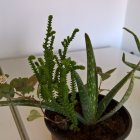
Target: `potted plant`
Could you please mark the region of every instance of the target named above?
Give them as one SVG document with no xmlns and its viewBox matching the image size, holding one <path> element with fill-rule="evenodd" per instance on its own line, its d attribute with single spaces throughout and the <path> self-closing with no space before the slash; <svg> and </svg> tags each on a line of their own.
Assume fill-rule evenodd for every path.
<svg viewBox="0 0 140 140">
<path fill-rule="evenodd" d="M 5 80 L 9 77 L 0 70 L 0 99 L 6 98 L 0 101 L 0 106 L 5 106 L 10 104 L 15 105 L 27 106 L 40 107 L 44 115 L 46 125 L 51 132 L 53 140 L 85 140 L 90 139 L 97 140 L 120 140 L 125 139 L 129 133 L 131 129 L 131 118 L 127 110 L 123 106 L 124 102 L 128 99 L 132 91 L 134 83 L 134 74 L 138 67 L 139 67 L 139 63 L 110 90 L 109 89 L 108 93 L 104 96 L 100 94 L 103 90 L 107 90 L 101 88 L 101 83 L 110 77 L 112 73 L 115 69 L 112 69 L 106 72 L 102 71 L 101 67 L 97 67 L 91 42 L 88 34 L 85 34 L 85 38 L 87 55 L 87 82 L 85 85 L 77 71 L 78 70 L 83 70 L 85 66 L 79 65 L 71 58 L 67 57 L 67 53 L 68 47 L 74 38 L 76 34 L 79 30 L 75 29 L 70 36 L 68 36 L 61 42 L 64 50 L 60 49 L 58 51 L 58 55 L 54 54 L 53 47 L 55 36 L 55 32 L 52 28 L 52 20 L 53 16 L 50 15 L 48 18 L 47 33 L 46 32 L 45 42 L 43 43 L 44 53 L 44 58 L 37 58 L 34 56 L 29 56 L 28 60 L 34 73 L 34 75 L 29 78 L 16 78 L 12 80 L 9 83 Z M 126 91 L 120 102 L 118 102 L 112 99 L 128 80 L 131 80 Z M 30 121 L 42 116 L 35 110 L 32 110 L 28 118 L 26 118 Z M 33 92 L 35 86 L 38 81 L 38 86 L 36 94 L 29 92 Z M 68 76 L 70 80 L 70 85 L 68 80 Z"/>
</svg>

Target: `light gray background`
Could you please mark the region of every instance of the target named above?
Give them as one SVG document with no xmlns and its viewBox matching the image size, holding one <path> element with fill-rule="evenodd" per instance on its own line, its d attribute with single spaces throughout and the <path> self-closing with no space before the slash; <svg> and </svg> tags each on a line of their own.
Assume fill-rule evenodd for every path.
<svg viewBox="0 0 140 140">
<path fill-rule="evenodd" d="M 70 50 L 85 49 L 84 38 L 84 33 L 86 32 L 89 34 L 94 45 L 94 47 L 102 47 L 107 46 L 116 47 L 120 48 L 121 47 L 129 51 L 134 50 L 137 54 L 137 50 L 132 37 L 131 39 L 127 33 L 123 34 L 122 26 L 126 26 L 135 31 L 140 35 L 139 24 L 140 20 L 138 12 L 140 1 L 138 0 L 0 0 L 0 58 L 6 58 L 26 56 L 32 54 L 42 54 L 42 47 L 41 47 L 45 33 L 48 15 L 52 14 L 54 17 L 53 24 L 54 28 L 57 32 L 57 36 L 55 42 L 55 50 L 57 50 L 61 45 L 60 41 L 66 36 L 70 34 L 75 27 L 80 29 L 80 33 L 78 33 L 74 41 L 71 45 Z M 132 41 L 131 46 L 129 46 L 128 41 L 128 36 L 130 41 Z"/>
</svg>

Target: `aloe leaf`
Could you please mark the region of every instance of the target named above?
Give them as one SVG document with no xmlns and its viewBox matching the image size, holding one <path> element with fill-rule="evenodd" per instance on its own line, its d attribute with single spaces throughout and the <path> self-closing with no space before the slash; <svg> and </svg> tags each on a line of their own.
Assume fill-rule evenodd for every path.
<svg viewBox="0 0 140 140">
<path fill-rule="evenodd" d="M 85 121 L 87 121 L 88 124 L 89 119 L 91 116 L 92 115 L 91 112 L 89 108 L 89 103 L 88 105 L 89 101 L 89 96 L 88 95 L 85 87 L 82 80 L 81 79 L 81 78 L 77 72 L 75 70 L 75 76 L 78 89 L 80 101 L 81 105 L 82 111 Z"/>
<path fill-rule="evenodd" d="M 32 121 L 38 118 L 43 117 L 38 111 L 33 109 L 32 111 L 31 109 L 29 116 L 27 118 L 28 121 Z"/>
<path fill-rule="evenodd" d="M 115 68 L 112 69 L 106 72 L 101 74 L 102 81 L 104 81 L 108 79 L 109 77 L 110 79 L 111 74 L 117 69 Z"/>
<path fill-rule="evenodd" d="M 97 66 L 96 69 L 97 70 L 97 74 L 99 74 L 101 76 L 102 80 L 103 81 L 109 78 L 111 75 L 116 69 L 116 68 L 111 69 L 104 73 L 103 72 L 101 67 Z"/>
<path fill-rule="evenodd" d="M 115 108 L 108 113 L 104 115 L 104 116 L 100 118 L 98 122 L 102 121 L 110 117 L 116 113 L 123 105 L 128 99 L 130 96 L 132 92 L 134 85 L 134 74 L 131 79 L 127 90 L 120 102 L 115 106 Z"/>
<path fill-rule="evenodd" d="M 122 61 L 127 65 L 132 68 L 135 68 L 136 66 L 136 64 L 131 63 L 125 60 L 125 53 L 123 53 L 122 57 Z M 140 71 L 140 66 L 136 69 L 139 71 Z"/>
<path fill-rule="evenodd" d="M 140 53 L 140 43 L 139 39 L 135 33 L 128 29 L 124 27 L 123 29 L 125 30 L 131 34 L 132 34 L 135 40 L 137 47 Z"/>
<path fill-rule="evenodd" d="M 93 48 L 89 37 L 86 33 L 85 35 L 86 48 L 87 54 L 87 92 L 89 96 L 90 99 L 88 103 L 89 103 L 89 109 L 92 115 L 92 116 L 88 119 L 94 123 L 95 121 L 96 123 L 96 116 L 98 104 L 98 80 L 96 67 L 96 63 L 94 55 Z"/>
<path fill-rule="evenodd" d="M 116 69 L 117 68 L 112 68 L 114 69 L 111 69 L 104 73 L 105 74 L 111 75 Z"/>
<path fill-rule="evenodd" d="M 117 93 L 123 86 L 133 74 L 137 69 L 139 65 L 139 62 L 138 64 L 135 69 L 134 69 L 125 76 L 118 84 L 113 87 L 110 91 L 99 103 L 98 108 L 97 117 L 100 118 L 100 117 L 104 112 L 109 104 L 113 98 Z"/>
</svg>

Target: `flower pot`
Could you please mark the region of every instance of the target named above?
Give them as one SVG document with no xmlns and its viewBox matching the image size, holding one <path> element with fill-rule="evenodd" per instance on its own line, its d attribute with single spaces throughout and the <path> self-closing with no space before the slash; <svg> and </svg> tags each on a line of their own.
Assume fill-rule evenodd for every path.
<svg viewBox="0 0 140 140">
<path fill-rule="evenodd" d="M 122 107 L 120 110 L 111 117 L 110 118 L 95 125 L 88 126 L 80 125 L 80 131 L 76 132 L 71 131 L 71 130 L 60 129 L 60 127 L 56 124 L 50 121 L 45 119 L 46 126 L 47 126 L 50 131 L 52 135 L 52 140 L 89 140 L 124 140 L 129 134 L 131 130 L 132 126 L 132 121 L 131 117 L 129 113 L 125 107 Z M 112 99 L 111 103 L 108 108 L 109 110 L 113 108 L 117 103 L 117 101 L 113 100 Z M 46 110 L 45 113 L 46 114 L 49 119 L 51 115 L 55 115 L 56 113 Z M 104 96 L 100 96 L 101 99 Z"/>
</svg>

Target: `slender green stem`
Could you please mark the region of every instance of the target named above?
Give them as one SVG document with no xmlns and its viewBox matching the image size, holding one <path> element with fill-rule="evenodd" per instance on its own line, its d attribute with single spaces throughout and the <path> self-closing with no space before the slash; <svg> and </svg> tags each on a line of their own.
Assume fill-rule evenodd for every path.
<svg viewBox="0 0 140 140">
<path fill-rule="evenodd" d="M 10 106 L 8 105 L 12 104 L 16 106 L 27 106 L 36 107 L 41 108 L 39 107 L 45 108 L 50 110 L 54 110 L 50 108 L 46 103 L 35 100 L 33 100 L 25 99 L 27 100 L 23 99 L 11 99 L 11 101 L 0 101 L 0 106 Z"/>
</svg>

